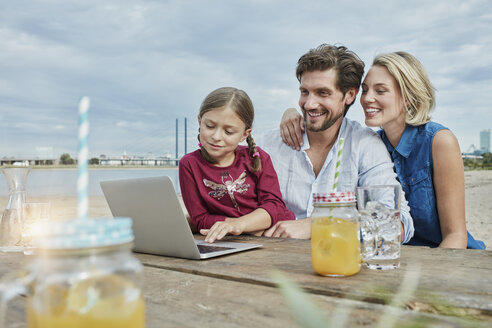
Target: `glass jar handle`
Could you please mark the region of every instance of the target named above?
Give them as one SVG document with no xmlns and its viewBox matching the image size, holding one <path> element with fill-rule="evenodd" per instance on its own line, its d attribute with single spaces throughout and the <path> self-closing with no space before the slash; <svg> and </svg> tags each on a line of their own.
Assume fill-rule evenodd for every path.
<svg viewBox="0 0 492 328">
<path fill-rule="evenodd" d="M 376 255 L 378 250 L 377 245 L 378 237 L 377 228 L 376 224 L 372 218 L 368 216 L 362 216 L 360 225 L 361 229 L 361 239 L 362 257 L 363 263 L 371 259 Z"/>
<path fill-rule="evenodd" d="M 0 281 L 0 328 L 7 327 L 5 323 L 6 317 L 6 313 L 8 302 L 18 295 L 25 294 L 28 292 L 28 287 L 34 280 L 34 276 L 26 270 L 19 270 L 17 271 L 11 272 L 3 276 Z"/>
</svg>

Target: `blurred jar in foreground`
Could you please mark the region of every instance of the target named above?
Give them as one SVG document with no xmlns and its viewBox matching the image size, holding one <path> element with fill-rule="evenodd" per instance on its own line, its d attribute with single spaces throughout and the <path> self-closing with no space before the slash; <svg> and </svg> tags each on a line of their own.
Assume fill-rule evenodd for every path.
<svg viewBox="0 0 492 328">
<path fill-rule="evenodd" d="M 17 293 L 25 293 L 27 297 L 27 320 L 29 328 L 84 327 L 99 328 L 124 327 L 140 328 L 145 326 L 144 299 L 142 289 L 143 270 L 141 264 L 131 253 L 133 237 L 130 218 L 126 218 L 53 221 L 39 229 L 40 233 L 34 240 L 35 248 L 32 263 L 23 275 L 16 273 L 8 286 L 3 296 L 8 299 L 13 297 Z M 0 318 L 2 323 L 5 318 Z"/>
<path fill-rule="evenodd" d="M 355 206 L 355 192 L 334 192 L 332 193 L 317 193 L 313 194 L 313 211 L 311 215 L 311 241 L 312 263 L 314 270 L 319 274 L 325 276 L 349 276 L 360 272 L 362 260 L 373 256 L 376 250 L 375 238 L 373 234 L 374 228 L 364 227 L 363 234 L 365 238 L 361 253 L 360 228 L 360 216 Z"/>
</svg>

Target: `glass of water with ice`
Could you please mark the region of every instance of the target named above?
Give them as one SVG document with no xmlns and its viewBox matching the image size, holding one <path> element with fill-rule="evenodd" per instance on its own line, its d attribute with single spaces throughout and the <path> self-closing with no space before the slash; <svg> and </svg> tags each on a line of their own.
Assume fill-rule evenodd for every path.
<svg viewBox="0 0 492 328">
<path fill-rule="evenodd" d="M 361 222 L 368 221 L 372 224 L 376 225 L 378 237 L 378 250 L 376 256 L 365 263 L 370 269 L 383 270 L 398 268 L 400 264 L 401 229 L 400 208 L 400 200 L 401 194 L 399 185 L 377 185 L 379 186 L 357 187 L 357 203 L 358 209 L 361 215 Z"/>
</svg>

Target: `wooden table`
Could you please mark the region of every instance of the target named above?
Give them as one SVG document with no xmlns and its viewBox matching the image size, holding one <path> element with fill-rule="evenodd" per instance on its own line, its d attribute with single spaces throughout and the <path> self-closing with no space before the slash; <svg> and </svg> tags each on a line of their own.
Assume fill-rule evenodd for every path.
<svg viewBox="0 0 492 328">
<path fill-rule="evenodd" d="M 285 298 L 276 286 L 272 271 L 279 271 L 302 288 L 325 316 L 329 318 L 348 311 L 346 327 L 364 327 L 377 326 L 383 313 L 389 309 L 397 312 L 397 323 L 395 327 L 411 323 L 439 327 L 492 327 L 492 251 L 436 249 L 402 246 L 401 268 L 387 271 L 375 271 L 364 268 L 355 276 L 340 278 L 319 276 L 311 269 L 310 242 L 305 240 L 275 239 L 247 236 L 227 237 L 228 241 L 263 243 L 263 248 L 202 261 L 197 261 L 142 254 L 135 254 L 144 265 L 147 327 L 292 327 L 297 325 Z M 390 304 L 403 281 L 410 277 L 416 284 L 416 289 L 402 307 L 396 307 Z M 0 254 L 0 274 L 22 267 L 26 257 L 20 254 Z M 9 322 L 18 327 L 25 326 L 23 298 L 18 298 L 10 305 Z"/>
</svg>

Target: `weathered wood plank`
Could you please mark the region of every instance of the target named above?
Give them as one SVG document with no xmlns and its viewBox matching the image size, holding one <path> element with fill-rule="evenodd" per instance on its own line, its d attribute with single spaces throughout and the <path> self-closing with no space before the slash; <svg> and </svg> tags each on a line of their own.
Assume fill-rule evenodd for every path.
<svg viewBox="0 0 492 328">
<path fill-rule="evenodd" d="M 147 321 L 148 327 L 260 327 L 292 327 L 297 325 L 285 300 L 278 289 L 269 287 L 179 272 L 146 267 L 146 291 Z M 338 313 L 344 309 L 349 309 L 346 327 L 361 327 L 374 326 L 388 306 L 363 302 L 317 295 L 310 295 L 312 299 L 325 316 L 329 319 L 334 312 Z M 424 323 L 437 327 L 470 327 L 478 325 L 476 321 L 467 321 L 445 316 L 425 314 L 407 310 L 398 310 L 397 326 L 413 323 Z"/>
<path fill-rule="evenodd" d="M 209 327 L 243 327 L 247 326 L 284 327 L 297 326 L 285 301 L 278 289 L 258 284 L 211 277 L 201 274 L 189 273 L 147 266 L 144 268 L 145 282 L 144 293 L 146 301 L 146 309 L 147 327 L 194 327 L 198 326 Z M 347 326 L 354 327 L 374 326 L 388 306 L 361 301 L 321 295 L 311 295 L 311 299 L 328 318 L 348 307 L 350 314 L 347 319 Z M 446 316 L 421 313 L 404 309 L 398 311 L 397 326 L 412 323 L 425 323 L 435 327 L 452 327 L 481 326 L 475 321 L 469 321 Z M 26 327 L 23 297 L 18 297 L 9 306 L 8 327 Z M 22 268 L 30 258 L 18 254 L 0 255 L 0 275 Z M 213 261 L 187 261 L 196 264 L 203 264 L 214 267 Z"/>
<path fill-rule="evenodd" d="M 21 253 L 4 253 L 0 252 L 0 284 L 5 284 L 6 275 L 15 271 L 24 269 L 29 259 Z M 6 318 L 5 322 L 7 327 L 14 328 L 23 328 L 28 326 L 25 319 L 25 314 L 24 297 L 18 296 L 12 300 L 8 305 L 6 313 Z"/>
<path fill-rule="evenodd" d="M 309 241 L 301 240 L 275 239 L 241 236 L 227 238 L 231 241 L 258 242 L 263 244 L 263 248 L 202 261 L 194 261 L 141 254 L 137 255 L 144 265 L 230 280 L 268 286 L 274 286 L 270 273 L 273 269 L 282 271 L 310 293 L 385 304 L 399 287 L 406 272 L 419 267 L 417 289 L 407 306 L 416 310 L 447 314 L 465 315 L 469 314 L 492 322 L 492 252 L 471 250 L 433 249 L 418 247 L 402 246 L 401 269 L 385 271 L 373 271 L 364 267 L 356 276 L 341 278 L 321 277 L 314 273 L 311 262 Z"/>
</svg>

